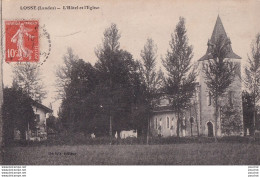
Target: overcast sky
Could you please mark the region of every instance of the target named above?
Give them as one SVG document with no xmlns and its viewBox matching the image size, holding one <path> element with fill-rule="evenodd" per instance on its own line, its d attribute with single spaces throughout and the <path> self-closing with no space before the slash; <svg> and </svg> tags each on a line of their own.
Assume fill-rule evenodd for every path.
<svg viewBox="0 0 260 177">
<path fill-rule="evenodd" d="M 53 0 L 40 2 L 36 1 L 29 1 L 3 0 L 3 20 L 32 19 L 38 19 L 41 26 L 45 25 L 45 28 L 50 35 L 51 41 L 51 52 L 49 58 L 41 67 L 44 78 L 44 83 L 48 93 L 48 98 L 42 102 L 47 106 L 53 101 L 55 115 L 60 103 L 59 101 L 54 102 L 55 92 L 55 71 L 58 65 L 62 65 L 62 57 L 66 52 L 67 48 L 71 47 L 78 56 L 86 61 L 94 64 L 97 59 L 94 52 L 95 48 L 102 43 L 103 33 L 105 29 L 112 23 L 116 23 L 120 31 L 121 35 L 120 43 L 122 48 L 128 51 L 133 55 L 135 59 L 140 59 L 140 52 L 144 45 L 148 37 L 153 38 L 158 48 L 158 63 L 160 66 L 161 57 L 164 57 L 169 46 L 170 37 L 181 15 L 185 18 L 189 42 L 194 48 L 194 56 L 193 61 L 195 61 L 205 54 L 207 47 L 207 41 L 211 36 L 218 14 L 219 14 L 227 34 L 231 40 L 233 49 L 235 53 L 242 57 L 242 61 L 244 64 L 250 51 L 250 45 L 255 36 L 260 30 L 260 24 L 259 20 L 260 14 L 260 1 L 256 0 L 232 0 L 228 1 L 218 0 L 200 0 L 196 1 L 192 0 L 184 0 L 180 1 L 174 0 L 163 0 L 159 1 L 155 0 L 147 1 L 125 0 L 117 1 L 113 0 L 97 1 L 80 1 L 74 2 L 62 1 L 63 3 Z M 20 6 L 32 6 L 30 5 L 43 6 L 55 6 L 62 9 L 63 5 L 80 6 L 95 6 L 100 8 L 96 10 L 58 10 L 54 11 L 48 10 L 37 11 L 20 10 Z M 10 65 L 14 65 L 17 63 L 7 64 L 4 62 L 3 68 L 4 76 L 4 85 L 7 86 L 12 83 L 12 74 Z M 44 39 L 41 39 L 40 50 L 46 46 Z"/>
</svg>

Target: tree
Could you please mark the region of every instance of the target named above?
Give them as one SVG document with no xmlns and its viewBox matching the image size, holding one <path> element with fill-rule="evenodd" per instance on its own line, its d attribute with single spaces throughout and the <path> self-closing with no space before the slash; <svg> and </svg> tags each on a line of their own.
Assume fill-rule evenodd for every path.
<svg viewBox="0 0 260 177">
<path fill-rule="evenodd" d="M 179 138 L 180 122 L 181 124 L 180 116 L 183 112 L 190 104 L 190 100 L 194 94 L 196 83 L 195 84 L 196 75 L 195 71 L 196 70 L 192 69 L 191 60 L 193 56 L 192 50 L 192 46 L 188 46 L 188 38 L 186 34 L 185 19 L 182 17 L 180 17 L 174 33 L 173 32 L 171 36 L 170 47 L 171 50 L 167 52 L 165 60 L 163 60 L 163 64 L 167 72 L 167 76 L 165 80 L 165 91 L 170 95 L 171 99 L 172 107 L 177 114 L 177 135 Z"/>
<path fill-rule="evenodd" d="M 242 126 L 242 122 L 240 118 L 240 112 L 233 106 L 227 105 L 221 108 L 221 118 L 222 116 L 221 123 L 222 127 L 221 132 L 224 134 L 229 136 L 233 134 L 231 133 L 237 133 L 237 134 L 241 132 Z"/>
<path fill-rule="evenodd" d="M 253 126 L 254 128 L 253 124 L 254 110 L 254 103 L 253 105 L 254 101 L 253 96 L 248 93 L 247 91 L 243 91 L 242 95 L 243 107 L 243 113 L 244 129 L 244 133 L 245 137 L 247 134 L 247 129 L 249 129 L 249 134 L 252 135 L 253 135 Z"/>
<path fill-rule="evenodd" d="M 4 142 L 8 144 L 10 142 L 14 139 L 14 130 L 16 129 L 20 131 L 21 133 L 21 137 L 24 141 L 26 136 L 25 134 L 26 130 L 28 130 L 29 125 L 30 129 L 34 129 L 35 127 L 35 116 L 31 105 L 32 101 L 30 97 L 19 88 L 6 88 L 5 87 L 4 92 L 3 117 L 5 118 L 3 119 L 4 127 Z"/>
<path fill-rule="evenodd" d="M 45 98 L 47 93 L 46 92 L 44 89 L 44 85 L 42 81 L 42 76 L 40 72 L 40 68 L 36 65 L 38 64 L 31 63 L 25 62 L 27 63 L 21 63 L 13 67 L 14 78 L 13 79 L 13 84 L 17 85 L 27 94 L 33 99 L 36 101 L 40 102 Z"/>
<path fill-rule="evenodd" d="M 217 38 L 216 42 L 209 47 L 209 52 L 212 56 L 212 59 L 207 60 L 203 65 L 202 70 L 205 75 L 206 84 L 214 100 L 215 112 L 214 111 L 215 123 L 215 141 L 217 141 L 216 137 L 217 135 L 217 128 L 219 113 L 219 100 L 223 95 L 229 87 L 234 80 L 236 71 L 238 69 L 238 65 L 227 59 L 226 60 L 227 56 L 231 50 L 231 48 L 230 44 L 231 44 L 230 40 L 222 35 L 221 35 Z"/>
<path fill-rule="evenodd" d="M 63 124 L 64 128 L 70 131 L 89 131 L 89 128 L 87 124 L 91 118 L 92 114 L 95 109 L 92 107 L 96 104 L 93 104 L 94 97 L 91 95 L 96 85 L 96 72 L 94 67 L 90 63 L 86 63 L 83 59 L 79 59 L 79 57 L 75 54 L 71 48 L 67 48 L 67 53 L 63 57 L 64 65 L 59 67 L 56 72 L 57 81 L 57 85 L 58 99 L 62 99 L 61 108 L 59 115 Z"/>
<path fill-rule="evenodd" d="M 100 93 L 97 97 L 104 113 L 105 111 L 109 117 L 109 134 L 111 138 L 113 130 L 119 130 L 123 128 L 130 128 L 132 123 L 131 122 L 131 110 L 132 104 L 136 97 L 136 88 L 134 84 L 138 82 L 137 71 L 137 63 L 133 59 L 132 55 L 128 52 L 120 49 L 120 45 L 119 40 L 121 35 L 120 35 L 116 25 L 111 23 L 111 26 L 105 30 L 104 35 L 103 43 L 96 51 L 96 55 L 99 60 L 95 63 L 95 67 L 97 71 L 97 75 L 99 82 L 96 88 L 96 93 Z"/>
<path fill-rule="evenodd" d="M 59 114 L 65 128 L 75 131 L 84 131 L 101 134 L 109 133 L 112 138 L 112 124 L 114 131 L 132 127 L 133 123 L 131 113 L 131 106 L 136 98 L 138 87 L 137 88 L 139 78 L 137 72 L 138 65 L 133 59 L 132 55 L 128 52 L 120 49 L 119 41 L 120 35 L 115 24 L 113 24 L 105 30 L 104 35 L 103 44 L 95 51 L 98 58 L 98 60 L 93 67 L 90 63 L 87 63 L 73 54 L 72 49 L 68 49 L 67 53 L 64 57 L 64 61 L 65 65 L 59 68 L 56 74 L 57 78 L 60 98 L 62 98 L 61 110 Z M 108 115 L 110 119 L 106 119 Z"/>
<path fill-rule="evenodd" d="M 46 119 L 46 123 L 47 131 L 48 134 L 54 133 L 58 133 L 60 132 L 62 128 L 60 119 L 55 117 L 56 116 L 50 115 L 48 119 Z"/>
<path fill-rule="evenodd" d="M 141 64 L 140 69 L 141 77 L 141 81 L 144 86 L 144 99 L 146 107 L 147 113 L 147 145 L 149 142 L 149 132 L 150 118 L 152 111 L 152 99 L 154 99 L 158 94 L 158 92 L 162 85 L 162 76 L 163 78 L 162 72 L 156 72 L 156 57 L 157 47 L 154 43 L 154 41 L 150 38 L 148 38 L 143 50 L 141 52 Z"/>
<path fill-rule="evenodd" d="M 56 79 L 58 96 L 57 98 L 60 99 L 66 98 L 66 93 L 65 91 L 68 86 L 71 82 L 72 78 L 71 73 L 72 75 L 72 68 L 75 64 L 79 58 L 78 56 L 74 54 L 72 48 L 68 48 L 67 51 L 67 53 L 63 56 L 63 60 L 64 64 L 63 66 L 59 66 L 55 74 L 56 74 L 57 81 Z"/>
<path fill-rule="evenodd" d="M 260 96 L 260 34 L 259 32 L 256 36 L 256 39 L 252 42 L 251 47 L 251 56 L 248 56 L 248 65 L 245 69 L 245 82 L 244 80 L 245 85 L 253 99 L 253 136 L 255 131 L 256 115 L 257 110 L 256 107 L 258 100 L 259 102 Z"/>
<path fill-rule="evenodd" d="M 70 77 L 70 83 L 64 88 L 65 96 L 62 100 L 61 111 L 60 116 L 63 123 L 66 128 L 73 131 L 88 131 L 87 123 L 91 120 L 95 111 L 95 99 L 92 95 L 96 86 L 96 72 L 93 66 L 89 63 L 87 63 L 81 59 L 77 59 L 79 60 L 75 60 L 71 66 L 69 75 Z"/>
</svg>

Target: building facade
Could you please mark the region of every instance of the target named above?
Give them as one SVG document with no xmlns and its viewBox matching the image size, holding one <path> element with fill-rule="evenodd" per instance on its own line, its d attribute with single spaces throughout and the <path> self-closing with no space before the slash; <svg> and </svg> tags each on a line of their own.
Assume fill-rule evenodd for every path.
<svg viewBox="0 0 260 177">
<path fill-rule="evenodd" d="M 191 100 L 191 106 L 181 116 L 180 136 L 208 136 L 210 137 L 215 136 L 215 132 L 214 101 L 208 88 L 205 82 L 205 76 L 202 70 L 203 63 L 204 63 L 212 59 L 209 48 L 216 43 L 216 40 L 221 36 L 228 38 L 221 20 L 218 15 L 212 35 L 208 42 L 208 48 L 205 55 L 198 60 L 198 67 L 199 71 L 197 87 L 193 97 Z M 236 135 L 243 135 L 243 123 L 242 100 L 242 92 L 241 69 L 241 57 L 234 53 L 230 43 L 230 50 L 227 56 L 226 60 L 229 60 L 238 65 L 235 78 L 234 80 L 224 94 L 224 96 L 220 98 L 220 106 L 217 127 L 217 136 Z M 171 107 L 171 100 L 165 96 L 156 101 L 159 103 L 154 106 L 154 113 L 150 121 L 150 133 L 154 136 L 161 136 L 165 137 L 177 135 L 176 128 L 177 130 L 177 118 L 176 114 Z"/>
<path fill-rule="evenodd" d="M 177 114 L 173 109 L 171 105 L 171 100 L 169 96 L 168 95 L 164 95 L 155 101 L 153 110 L 153 114 L 151 118 L 150 119 L 150 133 L 152 136 L 167 137 L 173 136 L 177 136 Z M 184 113 L 180 114 L 180 124 L 179 135 L 183 137 L 188 136 L 199 136 L 200 134 L 200 115 L 199 92 L 200 86 L 197 82 L 196 90 L 191 100 L 191 104 Z"/>
<path fill-rule="evenodd" d="M 51 109 L 37 102 L 32 100 L 32 105 L 31 105 L 35 115 L 35 121 L 36 127 L 32 129 L 33 128 L 28 125 L 26 133 L 26 140 L 37 141 L 46 140 L 47 138 L 47 133 L 46 120 L 49 116 L 49 114 L 53 112 Z M 16 140 L 20 140 L 21 138 L 21 134 L 19 130 L 15 129 L 14 132 L 14 139 Z"/>
<path fill-rule="evenodd" d="M 36 131 L 34 132 L 32 132 L 31 137 L 38 137 L 38 139 L 42 140 L 47 139 L 47 129 L 46 125 L 47 125 L 46 121 L 49 116 L 50 113 L 52 113 L 52 110 L 49 108 L 37 102 L 33 102 L 32 107 L 35 114 L 36 127 Z"/>
</svg>

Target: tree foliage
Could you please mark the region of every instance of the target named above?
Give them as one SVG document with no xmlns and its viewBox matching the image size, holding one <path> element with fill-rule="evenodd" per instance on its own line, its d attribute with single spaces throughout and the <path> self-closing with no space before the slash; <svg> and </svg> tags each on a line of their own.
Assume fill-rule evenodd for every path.
<svg viewBox="0 0 260 177">
<path fill-rule="evenodd" d="M 44 89 L 44 85 L 42 81 L 42 76 L 40 70 L 40 68 L 36 65 L 38 64 L 31 63 L 25 62 L 27 63 L 20 63 L 14 66 L 13 69 L 14 76 L 13 81 L 14 79 L 14 84 L 18 85 L 18 87 L 22 88 L 23 91 L 36 101 L 40 102 L 45 98 L 47 93 Z"/>
<path fill-rule="evenodd" d="M 30 97 L 20 89 L 14 88 L 5 88 L 4 91 L 4 99 L 3 110 L 4 138 L 4 142 L 7 143 L 11 142 L 14 138 L 14 130 L 16 129 L 20 131 L 21 133 L 21 137 L 24 141 L 25 139 L 25 132 L 28 128 L 28 123 L 31 130 L 35 128 L 35 116 L 31 105 L 32 101 Z"/>
<path fill-rule="evenodd" d="M 55 117 L 56 116 L 50 115 L 48 119 L 46 119 L 47 134 L 51 134 L 60 133 L 62 130 L 62 124 L 60 119 Z"/>
<path fill-rule="evenodd" d="M 254 42 L 252 42 L 251 49 L 251 56 L 248 56 L 248 65 L 245 69 L 245 85 L 254 98 L 256 102 L 260 99 L 260 34 L 258 34 Z"/>
<path fill-rule="evenodd" d="M 144 111 L 141 117 L 144 119 L 139 120 L 144 126 L 148 124 L 147 131 L 147 142 L 148 144 L 149 132 L 149 118 L 151 117 L 153 105 L 152 104 L 152 100 L 158 97 L 160 91 L 162 87 L 163 75 L 161 70 L 157 72 L 156 69 L 157 47 L 154 43 L 154 41 L 150 38 L 148 38 L 146 43 L 140 55 L 141 57 L 140 68 L 139 66 L 140 71 L 140 75 L 141 83 L 143 87 L 143 92 L 142 96 L 143 102 L 143 111 Z M 139 108 L 141 108 L 140 106 L 139 104 Z"/>
<path fill-rule="evenodd" d="M 253 114 L 254 112 L 253 119 L 253 132 L 255 128 L 256 117 L 256 113 L 257 111 L 256 106 L 260 98 L 260 33 L 256 35 L 256 39 L 252 42 L 251 49 L 251 56 L 248 56 L 248 65 L 245 69 L 245 78 L 244 82 L 247 89 L 250 95 L 252 96 L 253 100 Z"/>
<path fill-rule="evenodd" d="M 103 42 L 101 46 L 96 50 L 96 54 L 99 60 L 95 63 L 95 67 L 97 71 L 98 81 L 98 87 L 96 87 L 97 98 L 99 98 L 99 102 L 103 109 L 112 120 L 112 124 L 114 127 L 114 131 L 118 131 L 132 127 L 132 120 L 131 113 L 133 104 L 136 100 L 137 96 L 138 82 L 138 72 L 137 74 L 138 64 L 134 60 L 131 54 L 124 50 L 120 49 L 120 45 L 119 40 L 121 36 L 115 24 L 111 24 L 111 26 L 105 30 Z"/>
<path fill-rule="evenodd" d="M 250 95 L 247 91 L 243 91 L 242 95 L 243 111 L 243 122 L 245 130 L 244 134 L 247 135 L 247 129 L 249 129 L 249 134 L 252 135 L 253 129 L 253 120 L 254 112 L 253 114 L 254 110 L 254 102 L 253 102 L 254 100 L 252 96 L 253 95 Z"/>
<path fill-rule="evenodd" d="M 67 52 L 63 57 L 63 59 L 64 65 L 58 67 L 55 74 L 56 74 L 56 78 L 57 78 L 56 82 L 58 90 L 57 89 L 58 97 L 62 99 L 66 97 L 66 91 L 65 91 L 70 83 L 71 83 L 72 77 L 72 68 L 76 61 L 79 59 L 77 55 L 74 54 L 72 49 L 68 47 Z"/>
<path fill-rule="evenodd" d="M 62 110 L 59 116 L 61 117 L 63 122 L 64 126 L 72 131 L 79 131 L 84 130 L 84 126 L 91 117 L 93 113 L 93 101 L 94 99 L 92 95 L 95 87 L 96 79 L 96 74 L 95 70 L 91 64 L 87 63 L 80 59 L 75 61 L 74 61 L 70 71 L 70 83 L 65 87 L 64 92 L 66 97 L 63 100 L 61 106 Z"/>
<path fill-rule="evenodd" d="M 221 114 L 222 113 L 221 117 L 221 121 L 222 129 L 221 129 L 223 134 L 228 136 L 232 135 L 236 135 L 240 133 L 243 128 L 242 125 L 241 118 L 240 120 L 241 115 L 240 111 L 237 110 L 236 107 L 228 105 L 227 105 L 223 107 L 222 108 Z"/>
<path fill-rule="evenodd" d="M 161 70 L 160 69 L 157 73 L 156 68 L 156 58 L 157 58 L 156 54 L 157 50 L 157 46 L 155 45 L 153 40 L 150 38 L 148 38 L 143 50 L 141 52 L 141 66 L 140 64 L 141 81 L 145 88 L 145 97 L 148 103 L 150 104 L 151 100 L 152 99 L 159 93 L 161 88 L 162 88 L 163 82 L 163 75 Z"/>
<path fill-rule="evenodd" d="M 110 129 L 110 125 L 113 125 L 113 132 L 133 127 L 132 107 L 138 96 L 139 92 L 139 75 L 137 71 L 138 67 L 138 63 L 134 61 L 133 57 L 129 52 L 120 49 L 120 42 L 119 44 L 120 34 L 115 24 L 113 24 L 105 30 L 103 42 L 96 50 L 96 54 L 98 59 L 94 66 L 80 59 L 69 49 L 64 58 L 65 66 L 61 67 L 57 74 L 59 81 L 60 90 L 63 96 L 60 116 L 62 120 L 64 127 L 70 130 L 77 131 L 84 131 L 107 136 Z"/>
<path fill-rule="evenodd" d="M 180 115 L 190 104 L 190 100 L 194 94 L 196 83 L 195 84 L 196 74 L 191 65 L 191 60 L 193 56 L 192 50 L 193 50 L 192 46 L 188 45 L 188 40 L 187 33 L 185 25 L 185 19 L 182 17 L 180 17 L 179 22 L 176 27 L 175 32 L 172 34 L 170 44 L 170 50 L 167 52 L 166 57 L 163 61 L 163 64 L 167 72 L 167 76 L 165 80 L 165 92 L 171 96 L 172 102 L 172 107 L 177 113 L 178 120 L 177 131 L 177 136 L 179 136 L 180 119 Z"/>
<path fill-rule="evenodd" d="M 227 59 L 226 60 L 227 56 L 231 49 L 230 46 L 231 43 L 229 39 L 221 35 L 217 39 L 216 44 L 212 44 L 209 49 L 212 56 L 212 59 L 207 60 L 203 65 L 203 71 L 205 74 L 206 84 L 211 93 L 211 94 L 213 98 L 217 98 L 223 96 L 226 90 L 234 80 L 236 71 L 238 69 L 238 65 L 231 61 Z"/>
<path fill-rule="evenodd" d="M 226 91 L 234 80 L 236 75 L 236 71 L 239 69 L 239 65 L 227 59 L 229 52 L 231 52 L 231 44 L 230 40 L 222 35 L 220 35 L 217 39 L 215 43 L 210 45 L 208 49 L 209 53 L 212 57 L 213 58 L 206 61 L 204 61 L 202 69 L 205 75 L 206 84 L 208 88 L 210 93 L 214 100 L 215 111 L 214 116 L 215 114 L 215 127 L 218 127 L 217 123 L 218 121 L 219 113 L 219 98 L 221 98 Z M 217 135 L 217 129 L 219 128 L 215 128 L 215 138 Z"/>
</svg>

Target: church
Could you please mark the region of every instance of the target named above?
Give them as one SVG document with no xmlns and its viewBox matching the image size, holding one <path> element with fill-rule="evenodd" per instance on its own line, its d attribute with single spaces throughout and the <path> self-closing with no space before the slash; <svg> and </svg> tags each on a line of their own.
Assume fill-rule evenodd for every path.
<svg viewBox="0 0 260 177">
<path fill-rule="evenodd" d="M 241 68 L 241 57 L 234 53 L 231 46 L 226 59 L 235 63 L 239 66 L 236 72 L 236 75 L 234 80 L 224 94 L 224 96 L 220 98 L 220 106 L 217 127 L 215 126 L 214 109 L 213 100 L 205 82 L 205 76 L 202 70 L 203 63 L 212 58 L 209 49 L 210 46 L 215 44 L 217 39 L 221 36 L 229 38 L 228 37 L 220 18 L 218 15 L 211 37 L 208 41 L 208 48 L 205 55 L 198 59 L 198 75 L 196 87 L 193 97 L 191 100 L 191 105 L 181 116 L 180 136 L 206 136 L 211 137 L 215 136 L 215 127 L 217 130 L 217 137 L 226 136 L 241 136 L 243 133 L 243 123 L 242 100 L 242 91 Z M 165 95 L 156 101 L 155 107 L 153 109 L 153 115 L 150 120 L 150 134 L 153 136 L 160 136 L 164 137 L 177 136 L 177 116 L 171 107 L 171 100 Z"/>
</svg>

